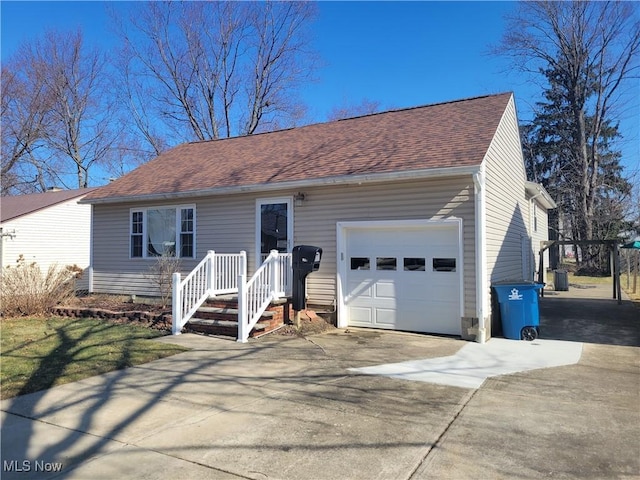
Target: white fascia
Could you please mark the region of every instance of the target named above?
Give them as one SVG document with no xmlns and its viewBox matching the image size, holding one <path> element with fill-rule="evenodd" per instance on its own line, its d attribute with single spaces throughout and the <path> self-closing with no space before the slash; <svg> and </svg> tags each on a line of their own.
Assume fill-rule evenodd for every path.
<svg viewBox="0 0 640 480">
<path fill-rule="evenodd" d="M 323 186 L 363 184 L 416 179 L 424 179 L 470 175 L 476 174 L 479 170 L 479 165 L 472 166 L 435 168 L 394 172 L 370 174 L 357 174 L 274 183 L 224 187 L 182 192 L 164 193 L 101 198 L 102 199 L 83 199 L 78 203 L 103 204 L 110 204 L 136 201 L 141 202 L 187 198 L 218 196 L 241 193 L 266 192 L 301 189 L 311 187 Z"/>
<path fill-rule="evenodd" d="M 486 196 L 485 173 L 485 167 L 483 163 L 478 171 L 473 174 L 475 202 L 475 233 L 476 295 L 476 315 L 478 319 L 478 333 L 475 340 L 479 343 L 485 343 L 487 339 L 486 317 L 489 313 L 489 296 L 487 278 L 486 234 Z"/>
</svg>

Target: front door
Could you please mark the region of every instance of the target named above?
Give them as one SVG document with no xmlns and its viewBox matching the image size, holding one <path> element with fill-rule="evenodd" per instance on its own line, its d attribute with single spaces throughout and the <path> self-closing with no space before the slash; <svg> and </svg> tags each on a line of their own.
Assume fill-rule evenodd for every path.
<svg viewBox="0 0 640 480">
<path fill-rule="evenodd" d="M 256 230 L 256 247 L 257 257 L 260 263 L 268 256 L 271 250 L 276 250 L 282 253 L 291 253 L 293 245 L 293 218 L 292 199 L 289 197 L 279 197 L 281 198 L 258 199 L 256 205 L 256 217 L 257 221 Z"/>
</svg>

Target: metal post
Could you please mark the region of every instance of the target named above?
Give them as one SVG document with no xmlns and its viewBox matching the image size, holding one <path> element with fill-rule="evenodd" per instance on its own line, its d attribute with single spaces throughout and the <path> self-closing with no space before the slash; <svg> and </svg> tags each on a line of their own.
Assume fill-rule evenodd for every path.
<svg viewBox="0 0 640 480">
<path fill-rule="evenodd" d="M 635 254 L 634 269 L 633 291 L 634 294 L 637 293 L 637 280 L 638 272 L 640 264 L 640 250 L 636 250 Z"/>
<path fill-rule="evenodd" d="M 610 265 L 612 272 L 612 277 L 613 283 L 612 281 L 613 291 L 613 299 L 616 299 L 616 294 L 617 290 L 616 285 L 616 274 L 615 259 L 615 255 L 613 247 L 612 248 L 610 254 Z"/>
<path fill-rule="evenodd" d="M 614 243 L 615 259 L 616 275 L 615 282 L 617 293 L 618 304 L 622 304 L 621 293 L 620 270 L 619 250 L 618 245 Z"/>
<path fill-rule="evenodd" d="M 172 276 L 172 335 L 178 335 L 181 333 L 182 325 L 182 318 L 181 314 L 182 310 L 180 289 L 181 277 L 180 272 L 175 272 Z"/>
<path fill-rule="evenodd" d="M 629 290 L 630 286 L 630 277 L 631 267 L 630 269 L 631 264 L 631 260 L 630 256 L 631 252 L 630 249 L 627 249 L 625 254 L 626 256 L 627 276 L 627 290 Z"/>
</svg>

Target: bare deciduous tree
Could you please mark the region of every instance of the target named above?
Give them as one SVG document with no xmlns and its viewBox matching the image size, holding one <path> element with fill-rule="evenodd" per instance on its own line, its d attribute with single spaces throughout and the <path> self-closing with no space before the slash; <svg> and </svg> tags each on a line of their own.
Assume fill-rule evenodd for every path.
<svg viewBox="0 0 640 480">
<path fill-rule="evenodd" d="M 47 147 L 57 159 L 71 160 L 77 179 L 77 188 L 84 188 L 88 186 L 88 171 L 94 164 L 102 162 L 109 154 L 116 135 L 111 129 L 113 106 L 108 100 L 109 98 L 105 59 L 98 51 L 85 48 L 81 31 L 74 34 L 62 34 L 54 32 L 48 32 L 42 41 L 36 42 L 33 54 L 46 71 L 47 90 L 52 94 L 51 122 L 45 138 Z"/>
<path fill-rule="evenodd" d="M 307 49 L 306 28 L 314 13 L 314 5 L 310 3 L 284 2 L 150 2 L 140 5 L 127 24 L 114 15 L 117 31 L 125 42 L 120 61 L 120 70 L 127 85 L 125 99 L 144 138 L 157 150 L 157 139 L 173 142 L 192 140 L 206 140 L 251 133 L 293 123 L 300 116 L 301 106 L 294 93 L 313 69 L 313 56 Z"/>
<path fill-rule="evenodd" d="M 376 101 L 372 101 L 364 98 L 359 104 L 354 104 L 345 102 L 341 105 L 333 108 L 328 115 L 327 119 L 331 121 L 366 115 L 372 114 L 380 111 L 380 103 Z"/>
<path fill-rule="evenodd" d="M 118 134 L 112 124 L 114 117 L 112 95 L 107 75 L 106 60 L 102 54 L 85 46 L 81 32 L 68 33 L 49 31 L 36 40 L 24 44 L 3 66 L 2 101 L 2 118 L 3 188 L 6 181 L 16 187 L 21 183 L 29 183 L 37 190 L 43 190 L 52 184 L 70 187 L 83 188 L 89 186 L 89 171 L 94 165 L 102 163 L 113 153 L 113 145 Z"/>
<path fill-rule="evenodd" d="M 636 4 L 625 2 L 555 2 L 538 1 L 520 3 L 517 13 L 511 18 L 499 52 L 511 56 L 516 66 L 522 70 L 543 75 L 553 80 L 554 94 L 570 113 L 569 126 L 571 149 L 572 174 L 578 187 L 573 193 L 577 198 L 577 220 L 581 237 L 585 239 L 593 238 L 593 221 L 600 182 L 601 141 L 604 132 L 613 115 L 626 81 L 637 75 L 640 44 L 640 28 Z"/>
<path fill-rule="evenodd" d="M 39 71 L 34 64 L 21 64 L 15 60 L 2 67 L 1 98 L 1 129 L 2 155 L 0 176 L 2 181 L 2 194 L 17 193 L 29 193 L 37 190 L 43 178 L 32 172 L 25 175 L 20 164 L 21 160 L 31 157 L 39 147 L 38 142 L 43 136 L 46 125 L 46 115 L 49 109 L 48 96 Z"/>
</svg>

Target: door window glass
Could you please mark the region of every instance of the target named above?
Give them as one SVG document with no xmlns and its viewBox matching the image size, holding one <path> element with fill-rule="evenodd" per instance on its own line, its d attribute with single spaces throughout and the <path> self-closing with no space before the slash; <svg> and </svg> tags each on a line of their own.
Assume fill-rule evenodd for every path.
<svg viewBox="0 0 640 480">
<path fill-rule="evenodd" d="M 280 252 L 287 252 L 288 246 L 287 230 L 288 224 L 287 220 L 288 216 L 288 207 L 287 203 L 276 203 L 272 204 L 265 204 L 261 205 L 261 216 L 260 220 L 261 230 L 261 253 L 264 257 L 269 254 L 271 250 L 277 250 Z"/>
</svg>

